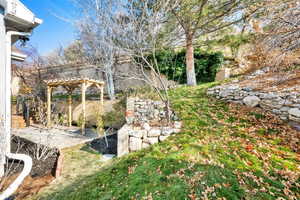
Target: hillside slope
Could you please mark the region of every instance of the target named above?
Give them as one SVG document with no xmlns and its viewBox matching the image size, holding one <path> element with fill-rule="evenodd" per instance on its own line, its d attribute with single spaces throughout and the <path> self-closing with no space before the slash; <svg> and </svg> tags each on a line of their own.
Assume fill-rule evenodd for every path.
<svg viewBox="0 0 300 200">
<path fill-rule="evenodd" d="M 264 113 L 257 109 L 249 109 L 235 105 L 229 105 L 206 96 L 205 91 L 211 85 L 202 85 L 194 88 L 184 87 L 179 88 L 172 92 L 172 106 L 184 122 L 184 130 L 166 141 L 150 148 L 115 160 L 112 164 L 93 175 L 82 179 L 72 185 L 65 188 L 61 188 L 53 194 L 43 197 L 42 199 L 70 200 L 119 199 L 207 199 L 300 199 L 300 156 L 291 150 L 291 145 L 299 145 L 299 134 L 268 113 Z"/>
</svg>

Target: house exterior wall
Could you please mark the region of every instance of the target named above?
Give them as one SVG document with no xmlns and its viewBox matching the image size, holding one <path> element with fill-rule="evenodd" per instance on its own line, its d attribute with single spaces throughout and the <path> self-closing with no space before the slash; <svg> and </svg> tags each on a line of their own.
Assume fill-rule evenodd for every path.
<svg viewBox="0 0 300 200">
<path fill-rule="evenodd" d="M 11 45 L 18 40 L 20 36 L 29 36 L 31 31 L 42 22 L 42 21 L 35 17 L 33 13 L 29 10 L 18 0 L 0 0 L 0 179 L 4 174 L 4 167 L 6 156 L 15 156 L 10 153 L 11 122 Z M 20 159 L 27 159 L 27 156 L 20 155 L 23 157 Z M 14 187 L 11 187 L 10 190 L 14 189 Z M 25 163 L 26 166 L 29 163 Z M 4 197 L 1 196 L 0 199 Z"/>
<path fill-rule="evenodd" d="M 5 46 L 5 39 L 6 33 L 4 19 L 4 8 L 0 6 L 0 94 L 5 94 L 5 90 L 6 86 L 5 82 L 6 78 L 5 71 L 6 50 Z M 3 176 L 4 172 L 5 154 L 6 149 L 4 148 L 6 147 L 5 140 L 6 142 L 5 135 L 5 114 L 6 116 L 5 107 L 5 95 L 0 95 L 0 177 Z"/>
</svg>

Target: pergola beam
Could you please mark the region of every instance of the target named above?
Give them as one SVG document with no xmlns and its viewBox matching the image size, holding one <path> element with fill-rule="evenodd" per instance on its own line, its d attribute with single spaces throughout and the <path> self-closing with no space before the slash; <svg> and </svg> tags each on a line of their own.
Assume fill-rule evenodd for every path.
<svg viewBox="0 0 300 200">
<path fill-rule="evenodd" d="M 68 125 L 72 127 L 72 94 L 73 90 L 77 87 L 81 87 L 81 91 L 82 95 L 81 94 L 82 108 L 82 118 L 79 120 L 82 120 L 81 125 L 82 134 L 85 134 L 86 120 L 86 90 L 93 85 L 100 89 L 100 101 L 101 107 L 103 107 L 104 103 L 104 82 L 96 81 L 98 80 L 89 79 L 83 78 L 85 79 L 74 78 L 70 78 L 72 79 L 54 80 L 50 80 L 46 81 L 47 85 L 48 108 L 47 113 L 48 123 L 48 127 L 52 126 L 51 125 L 51 96 L 52 90 L 54 87 L 63 86 L 68 92 Z M 103 108 L 100 108 L 101 112 Z"/>
</svg>

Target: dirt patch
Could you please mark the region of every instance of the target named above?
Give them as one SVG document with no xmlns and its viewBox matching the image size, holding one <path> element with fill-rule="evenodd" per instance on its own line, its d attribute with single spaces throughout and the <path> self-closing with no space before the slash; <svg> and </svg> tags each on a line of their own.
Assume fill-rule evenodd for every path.
<svg viewBox="0 0 300 200">
<path fill-rule="evenodd" d="M 260 75 L 247 79 L 243 80 L 238 84 L 241 86 L 246 87 L 250 87 L 256 90 L 265 91 L 270 91 L 274 92 L 279 91 L 286 90 L 289 92 L 300 92 L 300 86 L 299 88 L 300 80 L 300 70 L 293 70 L 295 71 L 283 72 L 270 72 Z"/>
<path fill-rule="evenodd" d="M 29 176 L 24 180 L 22 184 L 18 189 L 16 193 L 11 199 L 18 200 L 24 199 L 31 196 L 36 194 L 43 188 L 50 184 L 55 178 L 55 177 L 50 174 L 40 177 L 32 178 L 34 177 Z M 16 179 L 19 174 L 14 174 L 13 176 L 9 177 L 9 178 L 7 181 L 8 186 L 11 183 Z"/>
<path fill-rule="evenodd" d="M 50 182 L 54 180 L 56 166 L 59 155 L 59 151 L 56 149 L 51 149 L 42 145 L 38 145 L 32 142 L 22 138 L 14 136 L 11 142 L 11 149 L 13 153 L 18 153 L 28 155 L 32 158 L 33 166 L 30 174 L 25 180 L 16 193 L 13 199 L 23 199 L 28 196 L 35 194 L 40 191 L 43 187 L 47 186 Z M 16 179 L 23 169 L 24 165 L 22 161 L 17 161 L 9 160 L 6 165 L 6 173 L 8 174 L 5 179 L 1 181 L 0 188 L 1 191 L 8 186 Z M 40 155 L 40 158 L 36 157 Z"/>
</svg>

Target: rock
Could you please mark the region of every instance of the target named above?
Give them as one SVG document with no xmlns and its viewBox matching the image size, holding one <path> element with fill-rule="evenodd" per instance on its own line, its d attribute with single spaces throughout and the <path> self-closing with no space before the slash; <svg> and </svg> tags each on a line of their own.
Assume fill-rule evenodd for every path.
<svg viewBox="0 0 300 200">
<path fill-rule="evenodd" d="M 257 70 L 251 74 L 255 76 L 257 75 L 261 75 L 265 73 L 263 70 Z"/>
<path fill-rule="evenodd" d="M 163 136 L 170 136 L 173 132 L 174 134 L 174 129 L 170 127 L 163 127 L 161 133 Z"/>
<path fill-rule="evenodd" d="M 148 143 L 143 142 L 142 144 L 142 148 L 146 148 L 150 147 L 150 144 Z"/>
<path fill-rule="evenodd" d="M 148 133 L 148 137 L 157 137 L 161 135 L 161 130 L 159 129 L 151 129 Z"/>
<path fill-rule="evenodd" d="M 174 121 L 174 126 L 177 130 L 178 129 L 182 128 L 182 122 L 177 121 L 175 123 Z"/>
<path fill-rule="evenodd" d="M 159 136 L 159 141 L 161 142 L 167 139 L 169 136 Z"/>
<path fill-rule="evenodd" d="M 260 107 L 261 107 L 266 110 L 268 110 L 273 107 L 272 103 L 274 103 L 270 100 L 262 100 L 260 103 Z"/>
<path fill-rule="evenodd" d="M 108 161 L 114 158 L 116 156 L 113 154 L 104 154 L 102 157 L 102 161 L 106 162 L 107 161 Z"/>
<path fill-rule="evenodd" d="M 143 125 L 143 129 L 147 130 L 148 132 L 151 128 L 151 127 L 148 123 L 144 123 Z"/>
<path fill-rule="evenodd" d="M 285 106 L 281 108 L 280 111 L 285 112 L 289 111 L 290 109 L 290 107 L 287 107 Z"/>
<path fill-rule="evenodd" d="M 246 88 L 243 88 L 241 89 L 247 92 L 249 92 L 253 91 L 253 89 L 249 87 L 244 87 Z"/>
<path fill-rule="evenodd" d="M 147 137 L 149 138 L 144 138 L 143 142 L 147 143 L 152 145 L 158 143 L 159 142 L 158 137 Z"/>
<path fill-rule="evenodd" d="M 180 120 L 178 116 L 174 113 L 173 113 L 171 117 L 172 120 L 175 121 L 179 121 Z"/>
<path fill-rule="evenodd" d="M 243 99 L 244 104 L 250 107 L 256 107 L 258 104 L 259 106 L 259 104 L 261 100 L 256 96 L 247 96 L 247 97 Z"/>
<path fill-rule="evenodd" d="M 142 139 L 134 137 L 130 137 L 129 142 L 129 147 L 130 151 L 137 151 L 141 149 L 142 147 Z"/>
<path fill-rule="evenodd" d="M 216 92 L 213 90 L 208 90 L 207 93 L 207 95 L 216 95 Z"/>
<path fill-rule="evenodd" d="M 277 98 L 279 97 L 275 94 L 271 93 L 263 93 L 259 96 L 263 99 L 272 99 Z"/>
<path fill-rule="evenodd" d="M 159 110 L 155 109 L 153 112 L 154 117 L 157 118 L 160 114 Z"/>
<path fill-rule="evenodd" d="M 174 129 L 174 133 L 180 133 L 181 131 L 181 129 Z"/>
<path fill-rule="evenodd" d="M 281 111 L 276 109 L 273 109 L 272 112 L 277 115 L 280 115 L 281 113 Z"/>
<path fill-rule="evenodd" d="M 289 110 L 288 113 L 293 116 L 296 117 L 300 118 L 300 110 L 297 108 L 293 108 Z"/>
<path fill-rule="evenodd" d="M 292 121 L 296 122 L 300 122 L 300 110 L 297 108 L 293 108 L 288 111 L 289 115 L 289 119 Z"/>
<path fill-rule="evenodd" d="M 226 88 L 229 90 L 238 90 L 240 88 L 239 85 L 228 85 L 230 86 Z"/>
<path fill-rule="evenodd" d="M 229 96 L 233 94 L 232 93 L 230 90 L 224 90 L 220 92 L 219 95 L 220 97 L 224 98 Z"/>
<path fill-rule="evenodd" d="M 292 121 L 300 123 L 300 118 L 292 116 L 291 114 L 289 117 L 290 122 L 291 121 Z"/>
<path fill-rule="evenodd" d="M 129 136 L 138 138 L 142 138 L 147 135 L 147 131 L 145 130 L 133 130 L 129 131 Z"/>
<path fill-rule="evenodd" d="M 281 120 L 286 121 L 288 118 L 286 116 L 282 116 L 281 114 L 280 118 Z"/>
</svg>

